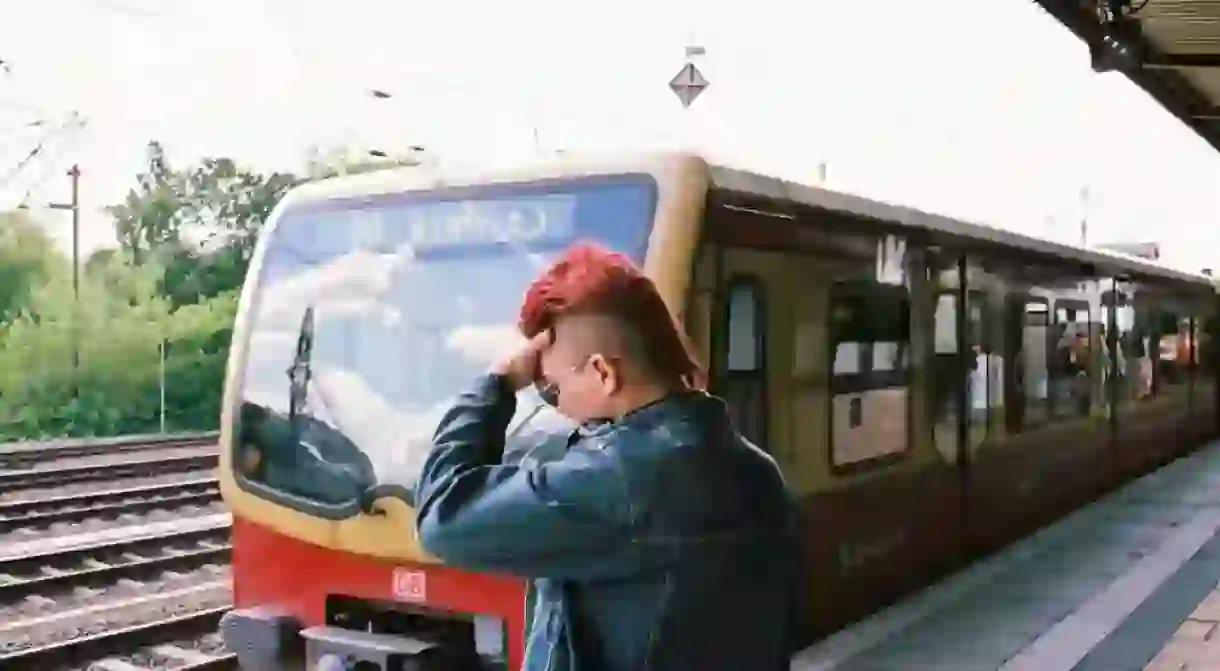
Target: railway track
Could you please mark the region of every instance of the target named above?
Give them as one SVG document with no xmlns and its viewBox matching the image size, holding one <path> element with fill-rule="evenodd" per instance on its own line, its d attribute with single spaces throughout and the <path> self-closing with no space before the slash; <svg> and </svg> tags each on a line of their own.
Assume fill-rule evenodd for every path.
<svg viewBox="0 0 1220 671">
<path fill-rule="evenodd" d="M 217 466 L 219 455 L 215 452 L 180 456 L 158 457 L 97 464 L 83 464 L 58 467 L 26 469 L 0 472 L 0 492 L 43 486 L 53 486 L 90 481 L 107 481 L 115 479 L 158 475 L 211 468 Z"/>
<path fill-rule="evenodd" d="M 10 532 L 16 529 L 47 526 L 55 523 L 76 522 L 93 518 L 116 517 L 120 515 L 211 503 L 219 500 L 219 489 L 214 476 L 180 482 L 148 485 L 65 496 L 58 496 L 18 501 L 0 504 L 0 533 Z"/>
<path fill-rule="evenodd" d="M 168 571 L 193 571 L 209 564 L 227 563 L 231 548 L 227 539 L 229 528 L 225 526 L 181 532 L 176 531 L 130 540 L 122 540 L 76 548 L 44 550 L 0 560 L 0 611 L 32 595 L 48 598 L 58 592 L 78 588 L 93 589 L 125 579 L 137 580 Z"/>
<path fill-rule="evenodd" d="M 0 669 L 36 669 L 50 671 L 73 669 L 96 669 L 100 671 L 138 671 L 142 669 L 167 669 L 199 671 L 226 671 L 238 668 L 236 656 L 225 651 L 216 634 L 221 618 L 230 608 L 226 606 L 216 606 L 103 631 L 62 641 L 0 654 Z"/>
<path fill-rule="evenodd" d="M 235 658 L 225 650 L 217 631 L 219 620 L 231 605 L 227 565 L 231 548 L 228 542 L 229 523 L 213 522 L 210 526 L 186 531 L 172 530 L 131 538 L 62 549 L 45 549 L 0 559 L 0 669 L 76 669 L 94 671 L 136 671 L 146 669 L 237 669 Z"/>
<path fill-rule="evenodd" d="M 21 445 L 0 445 L 0 469 L 25 469 L 39 463 L 65 458 L 136 453 L 146 451 L 161 449 L 210 446 L 217 444 L 218 434 L 214 432 L 204 434 L 167 437 L 128 439 L 105 439 L 86 441 L 63 445 Z"/>
</svg>

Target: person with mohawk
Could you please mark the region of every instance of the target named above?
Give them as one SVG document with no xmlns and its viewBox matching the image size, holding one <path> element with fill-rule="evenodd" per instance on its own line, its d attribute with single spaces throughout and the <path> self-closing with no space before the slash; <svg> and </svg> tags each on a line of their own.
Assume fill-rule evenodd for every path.
<svg viewBox="0 0 1220 671">
<path fill-rule="evenodd" d="M 581 244 L 570 249 L 528 287 L 518 323 L 528 343 L 474 382 L 441 419 L 415 490 L 418 536 L 424 549 L 452 566 L 531 578 L 537 597 L 525 652 L 524 671 L 777 671 L 788 668 L 797 633 L 802 555 L 796 507 L 776 462 L 734 429 L 723 401 L 699 389 L 703 374 L 652 281 L 620 254 Z M 544 400 L 581 425 L 561 459 L 541 463 L 503 463 L 505 433 L 516 408 L 516 391 L 535 384 Z"/>
</svg>

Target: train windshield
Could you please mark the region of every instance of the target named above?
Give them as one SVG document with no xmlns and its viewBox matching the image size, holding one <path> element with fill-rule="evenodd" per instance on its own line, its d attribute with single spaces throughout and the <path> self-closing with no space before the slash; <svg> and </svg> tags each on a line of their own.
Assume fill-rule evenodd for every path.
<svg viewBox="0 0 1220 671">
<path fill-rule="evenodd" d="M 346 507 L 371 485 L 413 486 L 440 416 L 458 393 L 521 339 L 515 328 L 520 301 L 528 283 L 573 241 L 590 241 L 627 254 L 642 263 L 655 205 L 655 185 L 644 177 L 479 189 L 460 195 L 396 195 L 287 211 L 268 241 L 249 326 L 249 339 L 234 462 L 246 478 L 280 499 Z M 508 453 L 518 455 L 565 438 L 573 427 L 550 409 L 543 410 L 532 390 L 521 393 Z"/>
</svg>

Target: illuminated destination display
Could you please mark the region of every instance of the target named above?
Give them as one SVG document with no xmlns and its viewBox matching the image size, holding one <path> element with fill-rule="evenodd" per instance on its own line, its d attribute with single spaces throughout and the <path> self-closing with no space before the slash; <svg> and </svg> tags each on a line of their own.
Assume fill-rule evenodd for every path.
<svg viewBox="0 0 1220 671">
<path fill-rule="evenodd" d="M 576 232 L 577 197 L 569 194 L 547 195 L 498 199 L 422 203 L 352 212 L 348 230 L 359 246 L 374 245 L 425 251 L 438 248 L 509 244 L 563 243 L 572 239 Z"/>
<path fill-rule="evenodd" d="M 489 257 L 511 250 L 533 253 L 556 249 L 580 240 L 597 240 L 612 248 L 625 250 L 633 256 L 642 254 L 654 211 L 654 193 L 649 184 L 633 179 L 571 184 L 518 185 L 495 192 L 444 199 L 440 194 L 415 198 L 400 194 L 382 194 L 367 197 L 360 202 L 342 200 L 306 205 L 283 214 L 264 261 L 265 282 L 292 267 L 297 273 L 302 262 L 312 266 L 325 265 L 357 251 L 414 260 Z"/>
</svg>

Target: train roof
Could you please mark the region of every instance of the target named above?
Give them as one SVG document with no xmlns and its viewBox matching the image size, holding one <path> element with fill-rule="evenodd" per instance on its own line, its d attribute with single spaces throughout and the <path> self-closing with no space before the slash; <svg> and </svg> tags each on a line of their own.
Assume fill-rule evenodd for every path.
<svg viewBox="0 0 1220 671">
<path fill-rule="evenodd" d="M 1214 278 L 1169 267 L 1162 263 L 1109 250 L 1085 248 L 1039 238 L 822 187 L 807 185 L 711 162 L 693 153 L 658 152 L 600 157 L 565 154 L 532 162 L 510 169 L 478 170 L 426 167 L 407 167 L 339 177 L 303 184 L 288 194 L 283 206 L 313 201 L 358 197 L 381 193 L 461 187 L 610 174 L 646 172 L 659 175 L 696 164 L 706 171 L 711 189 L 746 201 L 764 201 L 790 204 L 812 209 L 1009 248 L 1040 256 L 1073 260 L 1115 275 L 1129 274 L 1164 278 L 1216 288 Z"/>
</svg>

